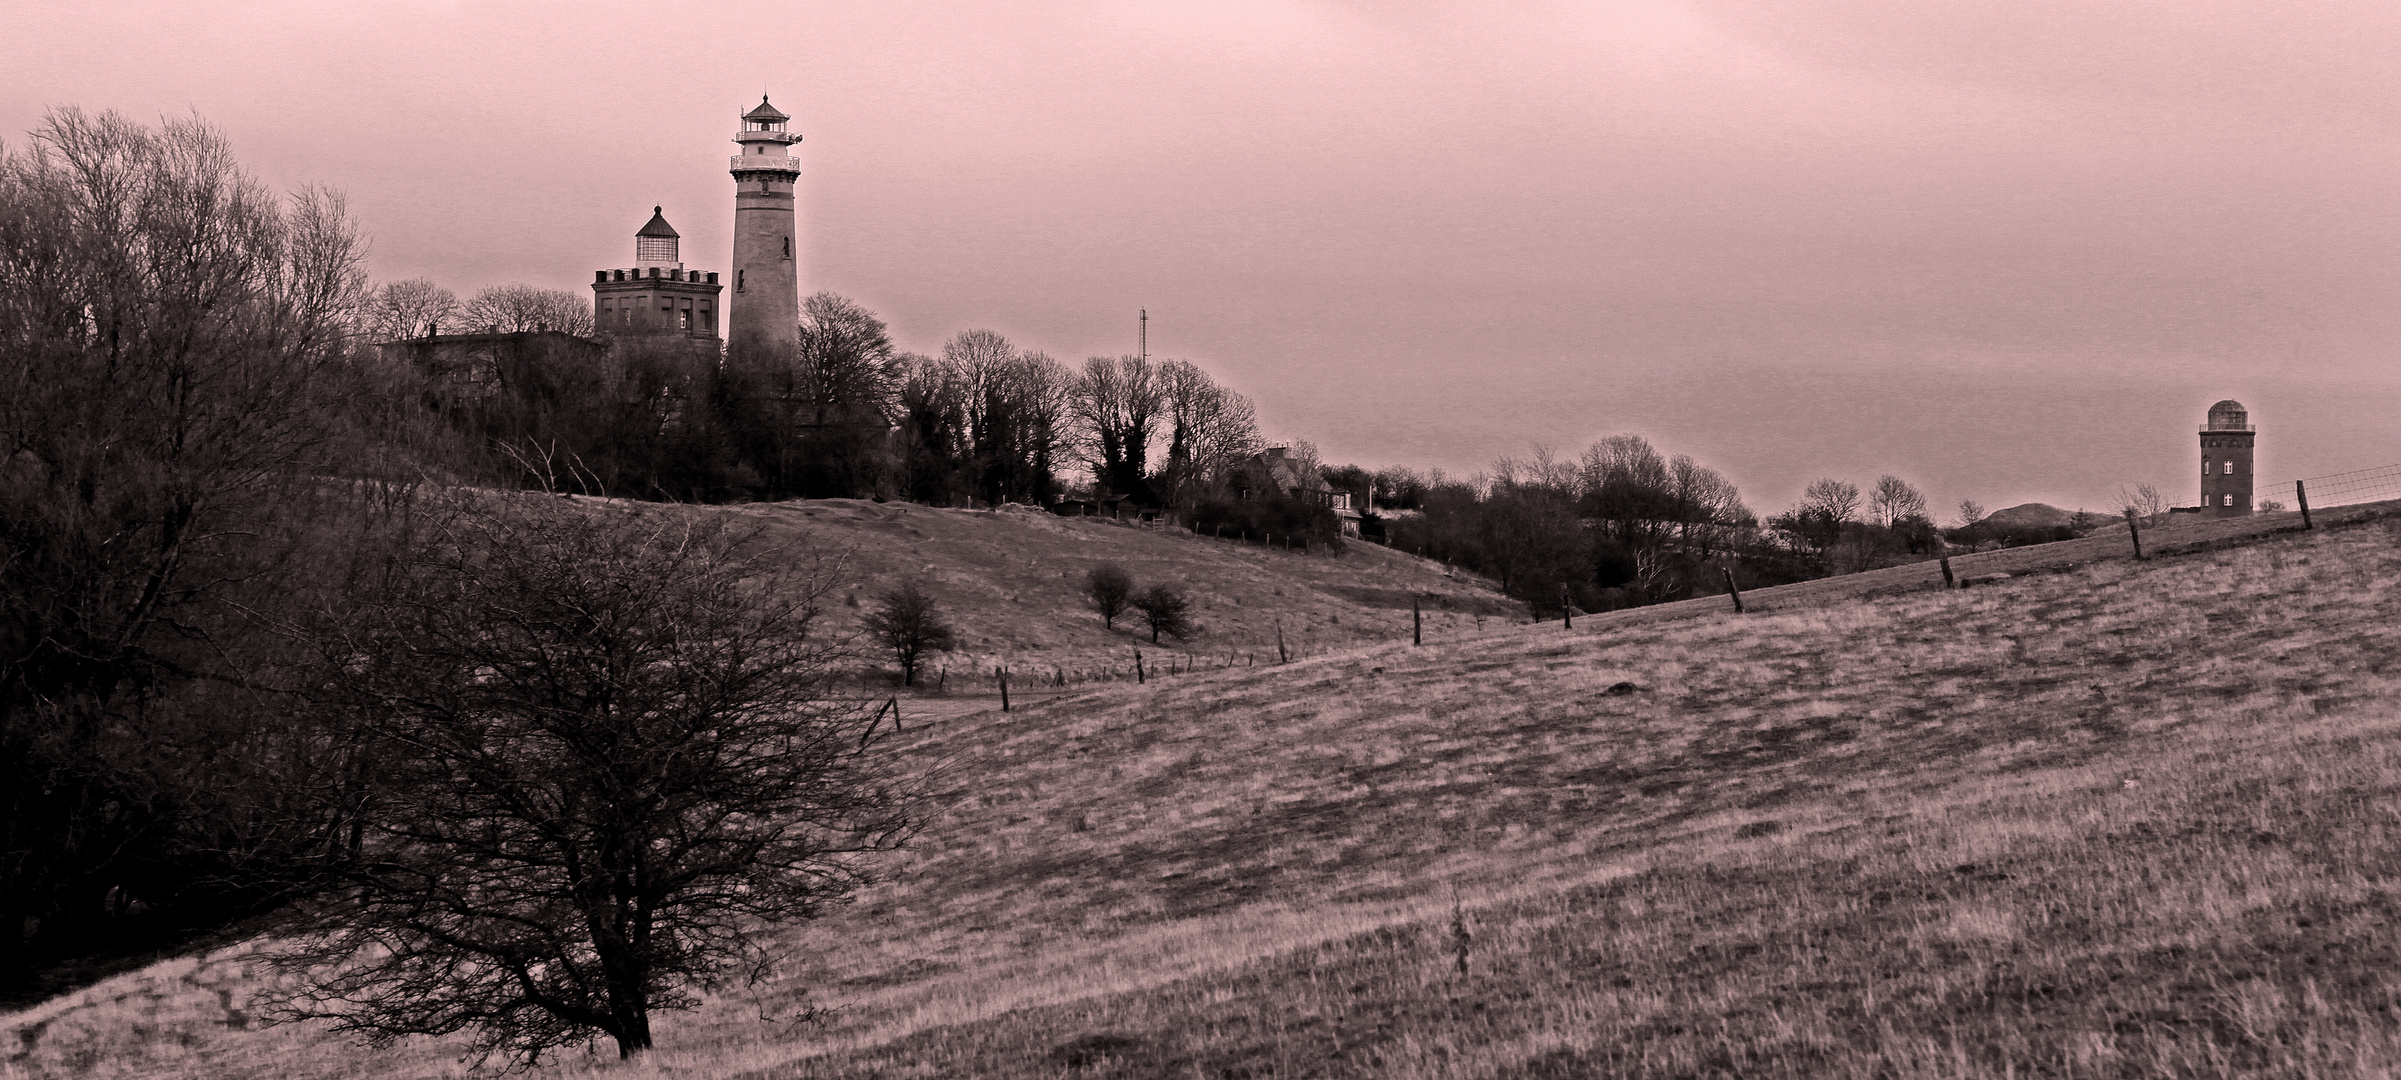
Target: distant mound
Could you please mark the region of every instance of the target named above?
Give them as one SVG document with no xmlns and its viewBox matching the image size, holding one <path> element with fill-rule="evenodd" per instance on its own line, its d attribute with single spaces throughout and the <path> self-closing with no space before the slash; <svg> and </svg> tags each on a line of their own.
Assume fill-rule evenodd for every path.
<svg viewBox="0 0 2401 1080">
<path fill-rule="evenodd" d="M 2075 514 L 2047 504 L 2032 502 L 1992 512 L 1983 519 L 1998 528 L 2050 528 L 2070 525 L 2075 519 Z"/>
</svg>

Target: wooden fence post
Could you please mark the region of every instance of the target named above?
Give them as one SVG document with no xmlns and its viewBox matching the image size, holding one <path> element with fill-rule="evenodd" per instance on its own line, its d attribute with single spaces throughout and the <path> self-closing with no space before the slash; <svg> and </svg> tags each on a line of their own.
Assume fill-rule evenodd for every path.
<svg viewBox="0 0 2401 1080">
<path fill-rule="evenodd" d="M 1947 590 L 1955 587 L 1955 578 L 1947 555 L 1941 555 L 1938 559 L 1943 579 L 1944 587 Z"/>
<path fill-rule="evenodd" d="M 1281 626 L 1279 617 L 1276 623 L 1276 628 L 1279 664 L 1289 663 L 1289 656 L 1285 643 L 1285 638 Z"/>
<path fill-rule="evenodd" d="M 1739 614 L 1744 612 L 1744 605 L 1738 588 L 1729 568 L 1721 566 L 1721 572 L 1727 585 L 1733 601 L 1735 612 Z"/>
<path fill-rule="evenodd" d="M 1133 650 L 1138 684 L 1146 683 L 1146 674 L 1144 668 L 1142 655 L 1138 647 Z"/>
<path fill-rule="evenodd" d="M 2138 561 L 2144 561 L 2139 534 L 2139 520 L 2136 510 L 2132 507 L 2126 507 L 2123 512 L 2128 524 L 2134 557 Z"/>
<path fill-rule="evenodd" d="M 1001 708 L 1004 713 L 1010 712 L 1010 703 L 1006 667 L 996 666 L 996 678 L 998 682 L 1001 701 Z"/>
<path fill-rule="evenodd" d="M 1572 603 L 1567 585 L 1563 582 L 1560 587 L 1560 592 L 1562 603 L 1563 629 L 1572 631 Z"/>
<path fill-rule="evenodd" d="M 1412 642 L 1413 646 L 1422 646 L 1422 616 L 1421 601 L 1418 596 L 1412 595 L 1412 609 L 1413 625 Z"/>
<path fill-rule="evenodd" d="M 2296 480 L 2295 484 L 2297 504 L 2303 518 L 2305 530 L 2313 529 L 2310 510 L 2304 481 Z"/>
</svg>

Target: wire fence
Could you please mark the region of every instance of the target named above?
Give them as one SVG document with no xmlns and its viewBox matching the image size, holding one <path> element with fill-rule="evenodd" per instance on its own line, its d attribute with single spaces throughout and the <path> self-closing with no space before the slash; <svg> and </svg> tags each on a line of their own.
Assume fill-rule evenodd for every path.
<svg viewBox="0 0 2401 1080">
<path fill-rule="evenodd" d="M 2401 498 L 2401 464 L 2397 464 L 2299 480 L 2296 493 L 2305 491 L 2308 505 L 2314 508 L 2325 508 Z"/>
</svg>

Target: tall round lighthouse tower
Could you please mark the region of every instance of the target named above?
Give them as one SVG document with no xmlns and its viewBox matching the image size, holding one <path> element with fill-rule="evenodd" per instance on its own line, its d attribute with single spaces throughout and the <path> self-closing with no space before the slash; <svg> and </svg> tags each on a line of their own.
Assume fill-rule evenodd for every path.
<svg viewBox="0 0 2401 1080">
<path fill-rule="evenodd" d="M 789 150 L 802 136 L 784 130 L 789 117 L 774 108 L 763 95 L 760 104 L 741 116 L 741 129 L 734 139 L 742 151 L 732 159 L 730 171 L 736 183 L 735 224 L 727 328 L 728 347 L 735 351 L 789 349 L 797 344 L 799 308 L 794 187 L 801 168 Z"/>
<path fill-rule="evenodd" d="M 2247 409 L 2240 403 L 2230 399 L 2218 402 L 2208 410 L 2206 426 L 2199 431 L 2202 455 L 2201 515 L 2205 518 L 2248 516 L 2252 514 L 2255 427 L 2248 422 Z"/>
</svg>

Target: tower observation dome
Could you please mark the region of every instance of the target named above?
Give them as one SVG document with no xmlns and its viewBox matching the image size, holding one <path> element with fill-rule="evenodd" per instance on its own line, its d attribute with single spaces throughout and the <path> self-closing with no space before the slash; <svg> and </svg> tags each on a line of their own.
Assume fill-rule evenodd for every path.
<svg viewBox="0 0 2401 1080">
<path fill-rule="evenodd" d="M 2202 469 L 2201 508 L 2204 518 L 2249 516 L 2253 511 L 2255 428 L 2250 422 L 2246 408 L 2239 402 L 2228 398 L 2209 407 L 2205 426 L 2199 430 Z"/>
</svg>

